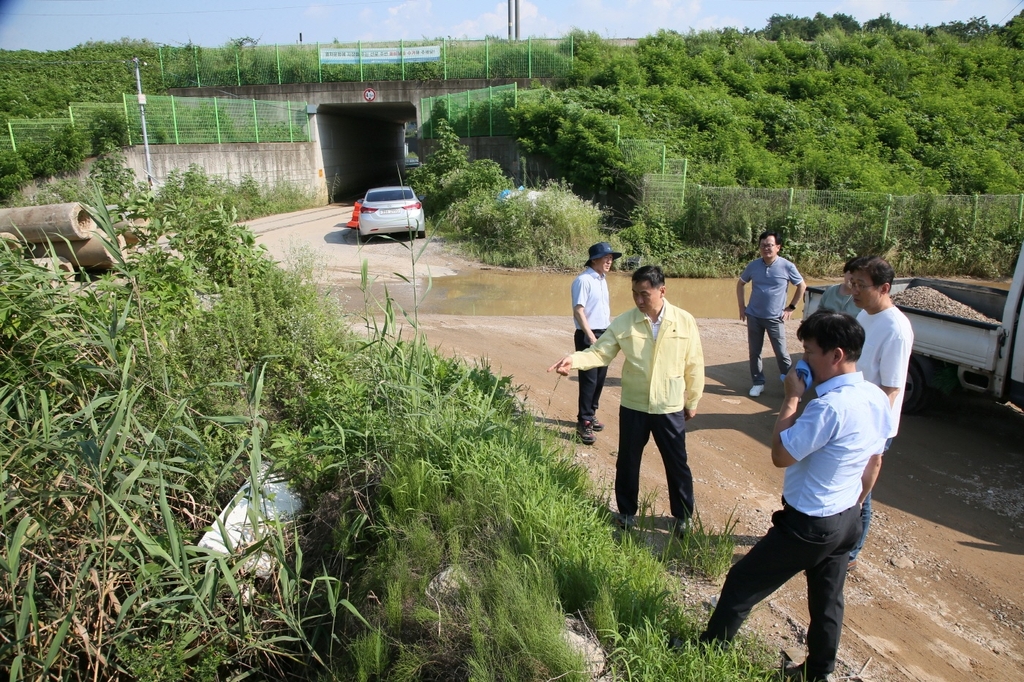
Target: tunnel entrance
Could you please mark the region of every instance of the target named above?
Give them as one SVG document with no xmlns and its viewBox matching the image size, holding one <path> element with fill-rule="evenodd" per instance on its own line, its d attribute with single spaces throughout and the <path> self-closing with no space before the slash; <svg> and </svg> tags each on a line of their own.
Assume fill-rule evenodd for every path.
<svg viewBox="0 0 1024 682">
<path fill-rule="evenodd" d="M 406 140 L 407 123 L 416 121 L 416 109 L 412 102 L 365 102 L 354 104 L 330 103 L 317 105 L 316 117 L 330 202 L 347 201 L 362 195 L 368 188 L 385 185 L 400 184 L 405 176 Z"/>
</svg>

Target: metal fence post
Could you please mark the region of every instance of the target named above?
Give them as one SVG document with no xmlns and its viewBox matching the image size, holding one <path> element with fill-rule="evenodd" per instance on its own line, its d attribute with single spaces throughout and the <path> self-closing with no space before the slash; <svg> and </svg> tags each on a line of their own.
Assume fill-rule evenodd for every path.
<svg viewBox="0 0 1024 682">
<path fill-rule="evenodd" d="M 443 55 L 442 59 L 443 63 L 443 79 L 447 81 L 448 75 L 447 48 L 447 37 L 443 41 Z"/>
<path fill-rule="evenodd" d="M 75 124 L 73 111 L 71 105 L 69 104 L 68 106 L 69 118 L 72 126 L 76 125 Z"/>
<path fill-rule="evenodd" d="M 282 84 L 282 76 L 281 69 L 280 54 L 279 45 L 275 44 L 275 50 L 277 67 L 278 83 L 279 85 Z"/>
<path fill-rule="evenodd" d="M 528 78 L 532 78 L 532 37 L 528 37 Z"/>
<path fill-rule="evenodd" d="M 467 122 L 467 137 L 472 137 L 472 110 L 471 91 L 467 90 L 467 108 L 466 112 Z"/>
<path fill-rule="evenodd" d="M 132 147 L 131 131 L 130 118 L 129 120 L 127 101 L 127 95 L 123 93 L 122 97 L 124 108 L 126 127 L 128 138 L 128 145 Z M 13 143 L 13 133 L 12 135 L 12 145 Z"/>
<path fill-rule="evenodd" d="M 518 108 L 518 82 L 513 82 L 514 105 L 513 108 Z"/>
<path fill-rule="evenodd" d="M 667 145 L 662 144 L 661 172 L 663 176 L 666 171 L 666 155 Z"/>
<path fill-rule="evenodd" d="M 17 153 L 17 148 L 15 138 L 11 124 L 10 120 L 8 120 L 7 123 L 9 134 L 11 140 L 12 146 L 12 150 Z"/>
<path fill-rule="evenodd" d="M 257 104 L 255 99 L 252 100 L 253 107 L 254 121 L 255 139 L 256 143 L 259 143 L 258 119 L 257 110 Z"/>
<path fill-rule="evenodd" d="M 570 72 L 574 71 L 574 35 L 570 33 Z"/>
<path fill-rule="evenodd" d="M 979 202 L 978 201 L 978 195 L 977 193 L 973 195 L 973 210 L 971 230 L 972 234 L 975 232 L 977 222 Z"/>
<path fill-rule="evenodd" d="M 787 217 L 786 215 L 787 224 L 790 220 L 792 215 L 792 209 L 795 191 L 793 187 L 789 188 L 789 193 L 787 209 Z"/>
<path fill-rule="evenodd" d="M 200 74 L 199 63 L 198 59 L 197 46 L 193 45 L 193 54 L 195 67 L 196 79 L 197 87 L 202 87 Z"/>
<path fill-rule="evenodd" d="M 237 47 L 235 50 L 236 72 L 236 77 L 237 85 L 241 87 L 240 70 L 240 64 L 239 51 Z"/>
<path fill-rule="evenodd" d="M 400 39 L 400 50 L 401 72 L 401 77 L 404 82 L 405 78 L 405 66 L 404 43 L 404 39 Z"/>
<path fill-rule="evenodd" d="M 221 133 L 219 123 L 219 115 L 217 98 L 215 96 L 213 99 L 214 104 L 215 122 L 217 138 L 217 143 L 220 144 L 222 143 Z"/>
<path fill-rule="evenodd" d="M 166 88 L 167 86 L 164 70 L 162 47 L 158 47 L 158 56 L 160 67 L 161 78 L 161 82 Z"/>
<path fill-rule="evenodd" d="M 685 208 L 685 196 L 687 175 L 688 165 L 688 159 L 683 158 L 683 163 L 682 184 L 681 201 L 681 208 Z"/>
<path fill-rule="evenodd" d="M 617 147 L 620 145 L 620 137 L 621 129 L 620 124 L 616 123 L 616 132 L 615 143 Z"/>
<path fill-rule="evenodd" d="M 364 79 L 363 65 L 362 58 L 362 52 L 361 41 L 357 41 L 357 47 L 358 59 L 360 78 L 361 83 Z"/>
<path fill-rule="evenodd" d="M 173 95 L 170 96 L 172 114 L 172 118 L 175 140 L 176 145 L 180 144 L 178 126 L 176 115 L 176 108 Z"/>
<path fill-rule="evenodd" d="M 289 99 L 287 102 L 287 114 L 289 133 L 289 141 L 294 143 L 293 133 L 293 129 L 292 112 Z"/>
<path fill-rule="evenodd" d="M 884 247 L 888 240 L 888 234 L 893 197 L 890 193 L 887 198 L 887 203 L 882 236 L 882 246 Z"/>
<path fill-rule="evenodd" d="M 487 36 L 485 36 L 485 77 L 490 80 L 490 74 L 489 51 L 489 41 Z"/>
<path fill-rule="evenodd" d="M 1018 230 L 1024 225 L 1024 192 L 1019 196 L 1018 215 Z"/>
<path fill-rule="evenodd" d="M 316 44 L 316 51 L 318 66 L 318 82 L 323 83 L 322 68 L 322 64 L 320 48 L 320 44 L 318 41 Z"/>
<path fill-rule="evenodd" d="M 489 132 L 489 136 L 493 137 L 494 134 L 493 129 L 493 88 L 490 86 L 488 86 L 488 98 Z"/>
</svg>

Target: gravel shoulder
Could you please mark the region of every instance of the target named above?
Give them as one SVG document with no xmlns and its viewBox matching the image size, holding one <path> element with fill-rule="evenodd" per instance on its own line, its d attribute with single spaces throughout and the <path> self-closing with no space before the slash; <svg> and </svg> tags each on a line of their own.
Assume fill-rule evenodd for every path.
<svg viewBox="0 0 1024 682">
<path fill-rule="evenodd" d="M 857 570 L 847 578 L 845 623 L 840 655 L 842 675 L 863 672 L 862 680 L 1024 680 L 1024 438 L 1024 414 L 969 394 L 938 398 L 924 414 L 903 416 L 901 431 L 887 455 L 875 494 L 875 518 Z M 689 423 L 688 447 L 698 508 L 704 522 L 720 528 L 731 518 L 737 520 L 737 558 L 768 529 L 771 513 L 778 507 L 783 473 L 771 465 L 768 443 L 782 395 L 781 384 L 772 381 L 761 398 L 749 399 L 745 331 L 739 320 L 703 319 L 698 321 L 705 354 L 707 387 L 696 418 Z M 576 444 L 572 438 L 577 390 L 575 377 L 559 378 L 545 369 L 571 348 L 572 322 L 569 315 L 553 317 L 497 317 L 421 314 L 416 323 L 432 347 L 511 375 L 536 418 L 558 432 L 590 474 L 598 490 L 609 492 L 614 474 L 621 358 L 611 366 L 599 416 L 608 426 L 592 447 Z M 365 259 L 369 273 L 385 280 L 413 277 L 409 247 L 421 250 L 415 270 L 437 277 L 479 267 L 450 253 L 438 242 L 373 242 L 360 248 L 345 227 L 351 208 L 333 206 L 250 223 L 272 255 L 282 261 L 301 244 L 321 263 L 328 283 L 347 307 L 357 310 L 359 272 Z M 802 649 L 807 620 L 805 585 L 800 575 L 756 608 L 746 626 L 780 647 Z M 653 442 L 646 448 L 641 480 L 642 494 L 650 496 L 655 514 L 667 514 L 664 472 Z M 687 600 L 699 609 L 717 594 L 718 585 L 689 581 L 682 587 Z M 789 325 L 789 350 L 799 354 L 794 325 Z M 667 298 L 685 309 L 687 301 L 673 299 L 670 287 Z M 768 348 L 766 366 L 775 367 Z"/>
</svg>

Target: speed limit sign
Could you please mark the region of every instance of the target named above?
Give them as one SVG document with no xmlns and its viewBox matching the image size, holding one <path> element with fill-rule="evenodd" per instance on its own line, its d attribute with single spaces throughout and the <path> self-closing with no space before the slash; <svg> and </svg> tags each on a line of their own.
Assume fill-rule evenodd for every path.
<svg viewBox="0 0 1024 682">
<path fill-rule="evenodd" d="M 376 99 L 377 93 L 373 88 L 367 88 L 364 90 L 363 95 L 364 100 L 368 102 L 372 102 Z"/>
</svg>

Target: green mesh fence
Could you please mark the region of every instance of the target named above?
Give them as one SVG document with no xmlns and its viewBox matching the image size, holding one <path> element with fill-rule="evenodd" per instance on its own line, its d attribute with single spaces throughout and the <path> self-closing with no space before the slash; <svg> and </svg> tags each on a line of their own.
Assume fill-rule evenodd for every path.
<svg viewBox="0 0 1024 682">
<path fill-rule="evenodd" d="M 573 67 L 573 40 L 571 36 L 563 39 L 529 39 L 521 41 L 486 39 L 482 41 L 456 41 L 447 39 L 377 43 L 315 44 L 206 48 L 196 46 L 159 48 L 162 81 L 167 88 L 390 80 L 434 80 L 472 78 L 548 78 L 569 76 Z"/>
<path fill-rule="evenodd" d="M 45 145 L 58 133 L 73 124 L 70 118 L 48 118 L 46 119 L 12 119 L 8 121 L 9 144 L 8 148 L 13 150 L 22 149 L 27 145 L 41 146 Z"/>
<path fill-rule="evenodd" d="M 308 141 L 310 133 L 305 103 L 222 98 L 185 98 L 169 96 L 148 96 L 146 107 L 147 133 L 151 144 L 201 144 L 245 142 L 287 142 Z M 133 97 L 125 95 L 125 108 L 128 118 L 130 136 L 137 145 L 141 139 L 141 122 L 139 109 Z"/>
<path fill-rule="evenodd" d="M 627 166 L 637 176 L 647 173 L 665 173 L 667 168 L 667 148 L 664 142 L 659 140 L 635 139 L 626 138 L 618 140 L 618 145 Z"/>
<path fill-rule="evenodd" d="M 203 98 L 185 98 L 169 96 L 148 96 L 146 106 L 147 132 L 150 144 L 201 144 L 245 142 L 304 142 L 311 140 L 305 102 L 268 101 L 245 99 Z M 45 145 L 59 132 L 72 125 L 86 134 L 87 139 L 93 140 L 98 128 L 112 121 L 127 122 L 128 145 L 141 144 L 143 140 L 139 107 L 135 95 L 125 95 L 122 103 L 74 103 L 69 106 L 69 117 L 57 119 L 10 119 L 6 136 L 0 136 L 0 149 L 14 150 L 25 144 Z M 93 154 L 103 150 L 91 149 Z"/>
<path fill-rule="evenodd" d="M 515 83 L 507 85 L 491 87 L 421 99 L 421 136 L 430 140 L 435 137 L 437 122 L 442 119 L 447 120 L 460 137 L 507 135 L 512 133 L 511 123 L 508 112 L 516 106 L 520 92 Z"/>
<path fill-rule="evenodd" d="M 931 264 L 935 269 L 963 272 L 998 272 L 1014 261 L 1024 235 L 1024 195 L 977 195 L 971 196 L 925 195 L 899 196 L 876 193 L 783 189 L 706 187 L 686 182 L 684 174 L 645 174 L 640 184 L 640 201 L 648 216 L 657 216 L 673 226 L 682 243 L 710 247 L 731 247 L 744 254 L 762 230 L 779 230 L 785 237 L 787 257 L 818 265 L 841 262 L 856 254 L 885 253 L 898 266 L 902 263 Z"/>
</svg>

